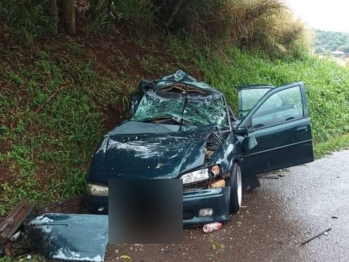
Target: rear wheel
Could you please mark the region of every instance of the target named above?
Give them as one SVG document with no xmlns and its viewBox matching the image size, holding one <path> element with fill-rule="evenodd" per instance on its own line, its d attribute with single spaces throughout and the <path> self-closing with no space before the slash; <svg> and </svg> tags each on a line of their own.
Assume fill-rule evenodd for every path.
<svg viewBox="0 0 349 262">
<path fill-rule="evenodd" d="M 242 200 L 242 185 L 241 170 L 240 165 L 236 162 L 235 162 L 233 167 L 231 176 L 230 181 L 231 190 L 230 201 L 230 211 L 231 213 L 235 213 L 239 211 L 241 206 Z"/>
</svg>

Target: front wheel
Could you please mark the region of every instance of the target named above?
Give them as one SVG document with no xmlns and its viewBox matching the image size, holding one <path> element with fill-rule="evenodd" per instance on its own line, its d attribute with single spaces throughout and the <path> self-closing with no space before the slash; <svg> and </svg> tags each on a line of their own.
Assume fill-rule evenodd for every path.
<svg viewBox="0 0 349 262">
<path fill-rule="evenodd" d="M 236 162 L 235 162 L 233 167 L 231 176 L 230 181 L 231 190 L 230 201 L 230 211 L 231 213 L 235 213 L 239 211 L 241 206 L 242 198 L 242 185 L 241 170 L 240 165 Z"/>
</svg>

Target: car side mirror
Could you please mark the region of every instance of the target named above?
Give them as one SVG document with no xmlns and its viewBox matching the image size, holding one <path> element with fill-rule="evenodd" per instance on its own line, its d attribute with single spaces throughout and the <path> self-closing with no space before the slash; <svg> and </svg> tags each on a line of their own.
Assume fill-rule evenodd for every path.
<svg viewBox="0 0 349 262">
<path fill-rule="evenodd" d="M 258 143 L 254 135 L 250 135 L 250 136 L 245 137 L 243 141 L 242 142 L 242 153 L 243 153 L 247 152 L 251 150 L 256 146 L 257 146 Z"/>
<path fill-rule="evenodd" d="M 137 109 L 139 102 L 137 98 L 135 97 L 133 97 L 131 101 L 130 112 L 129 111 L 130 116 L 133 116 Z"/>
<path fill-rule="evenodd" d="M 237 135 L 242 136 L 244 137 L 248 135 L 248 131 L 246 127 L 239 127 L 235 129 L 234 128 L 234 133 Z"/>
</svg>

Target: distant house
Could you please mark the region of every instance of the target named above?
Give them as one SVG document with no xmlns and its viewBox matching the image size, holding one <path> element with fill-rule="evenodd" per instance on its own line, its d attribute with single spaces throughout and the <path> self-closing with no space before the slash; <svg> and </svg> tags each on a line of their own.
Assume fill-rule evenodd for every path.
<svg viewBox="0 0 349 262">
<path fill-rule="evenodd" d="M 330 53 L 332 54 L 331 55 L 335 56 L 336 57 L 341 57 L 346 55 L 346 53 L 341 51 L 334 51 Z"/>
</svg>

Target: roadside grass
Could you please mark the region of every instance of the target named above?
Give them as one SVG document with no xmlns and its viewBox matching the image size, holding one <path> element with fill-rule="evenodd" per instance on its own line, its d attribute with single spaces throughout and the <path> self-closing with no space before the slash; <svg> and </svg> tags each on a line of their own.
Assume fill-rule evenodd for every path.
<svg viewBox="0 0 349 262">
<path fill-rule="evenodd" d="M 5 181 L 0 186 L 1 197 L 0 208 L 0 216 L 5 215 L 7 211 L 25 197 L 39 205 L 44 203 L 66 198 L 84 191 L 84 179 L 90 159 L 94 149 L 105 131 L 104 121 L 107 104 L 118 104 L 128 97 L 130 90 L 120 88 L 115 76 L 103 76 L 93 69 L 91 59 L 86 51 L 63 42 L 58 46 L 29 49 L 25 56 L 24 51 L 10 52 L 3 56 L 0 63 L 1 92 L 0 101 L 0 141 L 1 145 L 0 164 L 3 172 L 2 177 Z"/>
<path fill-rule="evenodd" d="M 315 158 L 320 158 L 333 152 L 338 151 L 344 149 L 348 149 L 349 147 L 349 134 L 343 134 L 345 135 L 341 135 L 331 138 L 327 141 L 316 144 L 315 143 L 314 152 Z"/>
<path fill-rule="evenodd" d="M 4 28 L 6 33 L 8 33 L 16 39 L 23 45 L 28 46 L 34 45 L 36 40 L 45 34 L 56 34 L 56 29 L 50 17 L 47 12 L 48 2 L 43 0 L 31 1 L 23 0 L 25 1 L 18 1 L 10 0 L 0 2 L 0 18 L 1 22 L 0 31 Z"/>
<path fill-rule="evenodd" d="M 0 260 L 2 262 L 8 262 L 21 261 L 19 262 L 25 261 L 42 262 L 47 262 L 48 260 L 42 256 L 37 254 L 31 254 L 31 257 L 29 258 L 27 258 L 27 255 L 22 255 L 16 258 L 11 258 L 13 257 L 6 256 Z"/>
<path fill-rule="evenodd" d="M 329 60 L 320 60 L 314 57 L 310 56 L 300 60 L 272 60 L 262 54 L 247 54 L 235 49 L 231 49 L 226 52 L 224 57 L 217 53 L 208 55 L 199 54 L 196 58 L 195 63 L 204 73 L 205 78 L 204 80 L 221 90 L 227 97 L 234 111 L 236 111 L 237 97 L 236 86 L 252 84 L 269 84 L 278 86 L 297 81 L 302 80 L 306 87 L 308 103 L 312 126 L 312 132 L 315 144 L 327 141 L 332 138 L 349 132 L 349 70 L 346 69 Z"/>
</svg>

